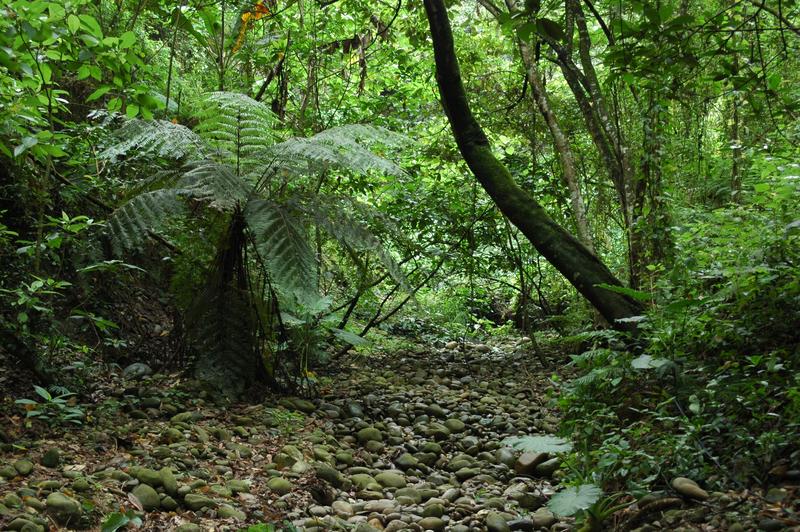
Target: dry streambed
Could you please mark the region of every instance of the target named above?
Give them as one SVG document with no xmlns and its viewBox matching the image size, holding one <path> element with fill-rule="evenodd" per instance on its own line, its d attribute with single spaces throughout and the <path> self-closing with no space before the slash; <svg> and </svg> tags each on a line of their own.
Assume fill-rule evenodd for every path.
<svg viewBox="0 0 800 532">
<path fill-rule="evenodd" d="M 335 378 L 333 386 L 314 401 L 287 397 L 272 405 L 216 406 L 198 386 L 162 376 L 148 376 L 148 368 L 138 364 L 126 370 L 127 376 L 111 381 L 84 427 L 55 439 L 17 442 L 0 456 L 0 523 L 7 529 L 28 531 L 82 528 L 97 529 L 115 512 L 140 515 L 145 530 L 267 530 L 265 523 L 308 530 L 454 530 L 570 530 L 575 523 L 554 515 L 545 504 L 558 488 L 560 459 L 542 454 L 521 454 L 504 444 L 509 435 L 553 433 L 558 420 L 546 405 L 553 385 L 521 339 L 494 346 L 456 344 L 364 359 Z M 689 485 L 631 506 L 621 527 L 632 530 L 689 529 L 747 529 L 754 521 L 738 522 L 738 514 L 725 512 L 726 505 L 739 504 L 729 494 L 702 494 Z M 657 501 L 649 512 L 643 503 Z"/>
</svg>

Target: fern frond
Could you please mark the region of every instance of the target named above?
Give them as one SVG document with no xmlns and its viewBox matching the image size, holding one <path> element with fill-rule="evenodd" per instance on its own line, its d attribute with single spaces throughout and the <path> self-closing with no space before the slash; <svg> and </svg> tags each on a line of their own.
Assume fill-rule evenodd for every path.
<svg viewBox="0 0 800 532">
<path fill-rule="evenodd" d="M 158 159 L 177 161 L 196 156 L 203 153 L 203 143 L 199 136 L 185 126 L 162 120 L 146 120 L 134 119 L 127 120 L 114 134 L 116 141 L 99 153 L 98 157 L 115 162 L 123 159 L 127 160 Z"/>
<path fill-rule="evenodd" d="M 177 184 L 180 196 L 194 199 L 206 203 L 212 208 L 223 211 L 230 211 L 238 203 L 243 203 L 250 196 L 252 188 L 240 177 L 235 174 L 229 165 L 217 163 L 213 161 L 204 160 L 193 162 L 187 165 L 187 169 Z"/>
<path fill-rule="evenodd" d="M 140 249 L 149 232 L 164 228 L 169 218 L 176 216 L 185 212 L 185 206 L 174 189 L 163 189 L 144 193 L 137 196 L 113 212 L 108 221 L 107 230 L 111 243 L 113 253 L 117 256 L 122 256 L 128 251 Z"/>
<path fill-rule="evenodd" d="M 271 133 L 276 118 L 268 106 L 245 95 L 231 92 L 214 92 L 205 96 L 199 115 L 200 121 L 195 131 L 218 152 L 222 160 L 238 168 L 240 175 L 249 174 L 254 167 L 261 166 L 268 147 L 274 144 L 275 139 Z"/>
<path fill-rule="evenodd" d="M 371 232 L 365 225 L 361 223 L 342 205 L 342 201 L 335 201 L 335 198 L 317 198 L 309 204 L 308 213 L 319 227 L 323 229 L 341 245 L 358 252 L 367 252 L 377 256 L 392 278 L 406 290 L 410 290 L 407 280 L 400 267 L 376 235 Z"/>
<path fill-rule="evenodd" d="M 286 298 L 293 299 L 306 308 L 313 307 L 320 298 L 317 289 L 317 262 L 313 251 L 308 243 L 305 228 L 298 218 L 286 207 L 267 200 L 253 200 L 247 203 L 244 214 L 249 231 L 252 236 L 257 251 L 269 272 L 272 285 Z"/>
<path fill-rule="evenodd" d="M 322 171 L 333 168 L 361 174 L 375 172 L 397 177 L 407 175 L 397 164 L 370 150 L 379 145 L 394 148 L 410 142 L 402 136 L 382 128 L 366 125 L 354 124 L 329 129 L 309 138 L 293 138 L 272 147 L 269 151 L 277 156 L 281 164 L 298 173 L 306 173 L 310 171 Z"/>
</svg>

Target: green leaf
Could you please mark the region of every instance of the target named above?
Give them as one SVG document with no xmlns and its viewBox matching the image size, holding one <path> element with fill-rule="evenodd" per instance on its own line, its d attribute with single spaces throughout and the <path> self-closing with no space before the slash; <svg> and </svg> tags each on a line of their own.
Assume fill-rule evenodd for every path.
<svg viewBox="0 0 800 532">
<path fill-rule="evenodd" d="M 14 155 L 16 158 L 32 147 L 38 144 L 38 139 L 33 136 L 28 136 L 23 138 L 21 144 L 14 148 Z"/>
<path fill-rule="evenodd" d="M 111 87 L 109 86 L 102 86 L 93 92 L 87 97 L 86 102 L 91 102 L 100 98 L 110 91 Z"/>
<path fill-rule="evenodd" d="M 601 283 L 594 286 L 613 292 L 627 296 L 638 301 L 646 302 L 651 300 L 651 295 L 645 292 L 626 287 L 617 285 L 610 285 L 606 283 Z"/>
<path fill-rule="evenodd" d="M 336 328 L 331 328 L 331 330 L 336 337 L 341 340 L 353 346 L 363 345 L 369 343 L 366 339 L 354 333 L 344 330 Z"/>
<path fill-rule="evenodd" d="M 529 22 L 519 26 L 516 31 L 519 39 L 526 42 L 530 41 L 532 36 L 537 30 L 537 26 L 534 22 Z"/>
<path fill-rule="evenodd" d="M 98 39 L 102 39 L 103 36 L 101 27 L 96 19 L 90 15 L 86 15 L 84 14 L 79 17 L 82 23 L 83 27 L 87 29 L 92 36 Z"/>
<path fill-rule="evenodd" d="M 81 23 L 79 18 L 75 14 L 70 14 L 67 18 L 67 24 L 69 29 L 72 34 L 76 33 L 80 29 Z"/>
<path fill-rule="evenodd" d="M 770 184 L 768 183 L 758 183 L 754 185 L 754 191 L 757 193 L 765 193 L 769 191 L 770 189 Z"/>
<path fill-rule="evenodd" d="M 559 437 L 548 435 L 527 435 L 507 438 L 502 442 L 506 445 L 527 452 L 535 453 L 539 452 L 548 453 L 554 453 L 569 452 L 572 448 L 572 444 L 567 440 Z"/>
<path fill-rule="evenodd" d="M 635 369 L 656 369 L 670 362 L 666 359 L 662 358 L 654 358 L 650 355 L 644 354 L 636 358 L 631 361 L 631 366 Z"/>
<path fill-rule="evenodd" d="M 34 388 L 37 394 L 44 398 L 45 400 L 50 401 L 52 400 L 52 395 L 45 389 L 39 386 L 35 385 L 34 384 Z"/>
<path fill-rule="evenodd" d="M 119 43 L 120 48 L 128 48 L 133 45 L 136 41 L 136 36 L 133 32 L 129 31 L 124 33 L 120 36 Z"/>
<path fill-rule="evenodd" d="M 547 506 L 554 514 L 565 517 L 574 515 L 577 511 L 588 509 L 599 500 L 603 493 L 600 487 L 593 484 L 586 484 L 576 487 L 569 487 L 555 494 L 549 501 Z"/>
<path fill-rule="evenodd" d="M 782 76 L 778 73 L 771 73 L 767 78 L 767 85 L 768 89 L 773 91 L 777 90 L 782 80 Z"/>
<path fill-rule="evenodd" d="M 139 106 L 134 104 L 129 104 L 126 109 L 126 115 L 129 119 L 133 119 L 134 118 L 138 115 L 139 111 Z"/>
<path fill-rule="evenodd" d="M 108 516 L 101 526 L 101 532 L 115 532 L 120 529 L 126 526 L 130 522 L 130 518 L 126 515 L 119 512 L 114 512 Z"/>
</svg>

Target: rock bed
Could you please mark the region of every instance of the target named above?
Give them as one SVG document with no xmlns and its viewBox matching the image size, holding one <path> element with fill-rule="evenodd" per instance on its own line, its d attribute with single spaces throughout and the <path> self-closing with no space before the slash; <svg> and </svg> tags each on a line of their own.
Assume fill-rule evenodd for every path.
<svg viewBox="0 0 800 532">
<path fill-rule="evenodd" d="M 281 523 L 302 530 L 471 531 L 572 530 L 571 520 L 559 519 L 545 507 L 561 475 L 559 458 L 514 452 L 503 443 L 508 436 L 554 432 L 558 419 L 546 408 L 552 384 L 523 339 L 496 346 L 456 344 L 363 359 L 336 376 L 318 400 L 283 398 L 274 405 L 215 406 L 201 388 L 163 376 L 151 376 L 140 365 L 108 384 L 107 394 L 92 410 L 95 420 L 57 440 L 21 441 L 16 447 L 6 446 L 0 461 L 0 528 L 30 532 L 52 529 L 97 529 L 110 512 L 134 509 L 143 517 L 143 530 L 239 530 L 258 523 Z M 734 529 L 738 523 L 724 515 L 724 506 L 741 502 L 726 494 L 700 492 L 679 497 L 674 493 L 652 498 L 658 511 L 646 512 L 642 501 L 638 513 L 628 514 L 626 529 Z M 685 501 L 707 497 L 702 506 Z"/>
</svg>

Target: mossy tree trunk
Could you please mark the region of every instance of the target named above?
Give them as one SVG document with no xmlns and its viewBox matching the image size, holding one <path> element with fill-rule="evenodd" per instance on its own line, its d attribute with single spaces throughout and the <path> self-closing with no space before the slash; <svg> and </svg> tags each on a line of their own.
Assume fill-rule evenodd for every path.
<svg viewBox="0 0 800 532">
<path fill-rule="evenodd" d="M 616 321 L 642 313 L 640 305 L 625 295 L 597 286 L 603 284 L 622 286 L 618 280 L 600 260 L 575 237 L 556 223 L 536 200 L 516 184 L 508 170 L 493 154 L 487 137 L 472 114 L 462 82 L 449 21 L 443 0 L 423 0 L 432 35 L 438 86 L 443 105 L 456 141 L 462 155 L 476 178 L 501 211 L 530 241 L 541 254 L 562 273 L 579 292 L 596 307 L 603 317 L 616 327 L 626 329 L 630 328 L 630 323 Z"/>
</svg>

